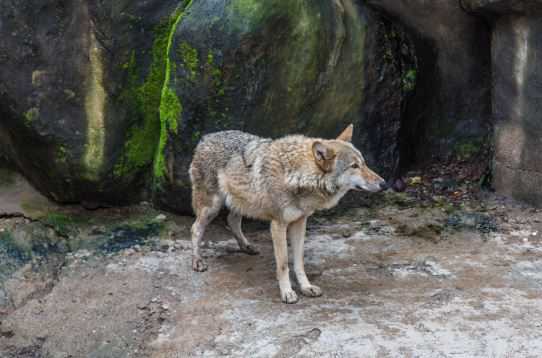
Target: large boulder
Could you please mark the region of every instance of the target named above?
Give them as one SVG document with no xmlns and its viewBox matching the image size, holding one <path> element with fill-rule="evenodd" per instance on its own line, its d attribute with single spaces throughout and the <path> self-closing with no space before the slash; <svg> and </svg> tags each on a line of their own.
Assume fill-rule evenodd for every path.
<svg viewBox="0 0 542 358">
<path fill-rule="evenodd" d="M 4 0 L 0 4 L 0 114 L 0 141 L 8 156 L 36 187 L 59 202 L 90 202 L 123 203 L 135 198 L 145 179 L 145 171 L 152 163 L 159 134 L 158 108 L 165 67 L 167 37 L 172 26 L 172 15 L 179 6 L 178 1 L 71 1 Z"/>
<path fill-rule="evenodd" d="M 356 127 L 355 144 L 366 151 L 370 163 L 387 173 L 392 172 L 397 156 L 397 142 L 403 93 L 401 78 L 403 68 L 385 65 L 399 53 L 391 45 L 388 51 L 389 60 L 382 57 L 375 61 L 374 57 L 386 44 L 384 38 L 393 31 L 400 34 L 399 30 L 387 29 L 366 9 L 356 2 L 349 0 L 294 1 L 290 0 L 255 1 L 235 0 L 231 1 L 200 1 L 192 3 L 180 20 L 171 44 L 168 69 L 161 107 L 161 133 L 159 149 L 154 171 L 158 186 L 157 201 L 182 212 L 190 201 L 188 169 L 194 147 L 204 133 L 227 129 L 240 129 L 266 137 L 276 137 L 289 133 L 302 133 L 313 136 L 333 137 L 351 122 Z M 378 85 L 387 89 L 378 91 L 373 88 Z M 392 41 L 401 42 L 399 34 Z M 381 40 L 375 40 L 374 36 L 381 36 Z"/>
<path fill-rule="evenodd" d="M 4 0 L 0 5 L 0 151 L 43 192 L 60 202 L 84 202 L 90 205 L 130 202 L 151 193 L 156 202 L 182 212 L 190 211 L 190 186 L 187 171 L 194 146 L 204 133 L 235 128 L 270 137 L 297 132 L 331 138 L 350 122 L 356 125 L 356 144 L 364 150 L 370 163 L 389 174 L 396 164 L 398 153 L 397 141 L 403 100 L 414 84 L 415 62 L 403 32 L 353 0 L 275 0 L 263 2 L 247 0 L 75 1 Z"/>
</svg>

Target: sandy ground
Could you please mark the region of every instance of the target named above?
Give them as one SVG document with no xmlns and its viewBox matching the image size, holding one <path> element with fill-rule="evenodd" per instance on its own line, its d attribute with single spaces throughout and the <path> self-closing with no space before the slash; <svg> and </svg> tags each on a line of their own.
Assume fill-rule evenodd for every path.
<svg viewBox="0 0 542 358">
<path fill-rule="evenodd" d="M 210 266 L 205 274 L 191 271 L 189 232 L 192 219 L 159 212 L 146 205 L 121 209 L 108 209 L 86 212 L 81 209 L 33 217 L 30 213 L 0 220 L 0 319 L 0 357 L 285 357 L 542 357 L 542 212 L 490 196 L 483 200 L 452 207 L 438 203 L 422 204 L 404 194 L 386 193 L 359 208 L 347 207 L 310 219 L 306 247 L 306 266 L 309 278 L 325 292 L 321 298 L 302 297 L 296 305 L 281 304 L 275 272 L 271 240 L 265 223 L 246 223 L 246 234 L 261 252 L 258 256 L 242 255 L 220 217 L 208 232 L 209 246 L 203 251 Z"/>
</svg>

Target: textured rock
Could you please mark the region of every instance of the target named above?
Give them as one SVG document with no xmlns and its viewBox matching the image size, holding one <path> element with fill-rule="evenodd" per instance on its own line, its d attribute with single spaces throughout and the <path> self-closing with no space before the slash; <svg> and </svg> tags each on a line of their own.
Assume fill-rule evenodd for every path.
<svg viewBox="0 0 542 358">
<path fill-rule="evenodd" d="M 395 21 L 403 24 L 410 32 L 414 40 L 418 66 L 416 89 L 409 101 L 401 131 L 401 149 L 402 167 L 407 166 L 413 162 L 422 163 L 434 159 L 446 159 L 466 145 L 473 147 L 479 147 L 490 131 L 490 39 L 489 29 L 483 20 L 464 12 L 458 0 L 368 0 L 368 4 L 380 10 Z"/>
<path fill-rule="evenodd" d="M 160 37 L 160 27 L 166 27 L 177 5 L 177 1 L 128 2 L 92 2 L 86 1 L 66 2 L 10 1 L 0 2 L 0 111 L 2 118 L 0 125 L 0 140 L 12 161 L 39 189 L 58 201 L 67 202 L 87 201 L 117 203 L 127 201 L 136 195 L 142 172 L 152 161 L 158 134 L 158 115 L 151 102 L 160 96 L 159 73 L 151 73 L 154 54 L 151 50 Z M 146 99 L 142 101 L 126 89 L 135 84 L 141 87 L 146 76 L 145 83 L 153 82 L 154 87 L 145 92 Z M 135 52 L 140 66 L 137 72 L 127 72 L 127 65 Z M 123 150 L 123 143 L 134 145 Z"/>
<path fill-rule="evenodd" d="M 542 182 L 542 160 L 540 153 L 542 146 L 540 140 L 542 133 L 541 103 L 542 93 L 542 75 L 540 70 L 542 54 L 542 1 L 462 0 L 465 9 L 485 17 L 491 24 L 493 30 L 491 42 L 492 46 L 492 72 L 493 76 L 492 87 L 492 115 L 495 126 L 494 137 L 495 144 L 494 153 L 494 187 L 500 193 L 538 205 L 542 205 L 542 196 L 540 189 Z"/>
<path fill-rule="evenodd" d="M 190 193 L 187 170 L 194 145 L 203 134 L 217 130 L 235 128 L 273 137 L 295 132 L 332 137 L 351 121 L 357 125 L 356 144 L 366 152 L 369 161 L 385 172 L 391 172 L 397 160 L 397 140 L 404 94 L 403 74 L 409 70 L 405 63 L 415 64 L 402 30 L 382 20 L 352 0 L 318 1 L 278 0 L 262 3 L 248 0 L 220 1 L 79 1 L 72 3 L 5 0 L 0 5 L 0 150 L 1 157 L 8 157 L 31 182 L 50 197 L 61 202 L 84 202 L 93 207 L 100 204 L 129 202 L 138 199 L 142 191 L 154 194 L 157 202 L 181 211 L 188 211 Z M 411 76 L 407 87 L 412 87 L 416 79 Z"/>
<path fill-rule="evenodd" d="M 495 137 L 495 147 L 494 180 L 495 188 L 500 192 L 542 206 L 542 159 L 540 155 L 542 148 L 540 140 L 542 136 L 542 101 L 542 76 L 540 59 L 542 58 L 542 18 L 504 17 L 497 20 L 493 36 L 493 71 L 494 75 L 493 106 L 493 115 L 496 122 Z"/>
<path fill-rule="evenodd" d="M 314 136 L 333 137 L 350 122 L 356 126 L 355 143 L 368 154 L 368 160 L 386 173 L 391 173 L 397 158 L 397 141 L 404 90 L 401 83 L 402 68 L 374 58 L 387 43 L 401 43 L 400 31 L 378 21 L 371 12 L 350 0 L 332 1 L 303 1 L 277 0 L 261 3 L 253 1 L 235 0 L 236 1 L 193 2 L 180 21 L 172 40 L 169 59 L 171 72 L 164 88 L 166 99 L 160 108 L 162 126 L 160 144 L 154 170 L 159 189 L 155 197 L 161 204 L 185 212 L 190 199 L 188 169 L 193 149 L 203 134 L 224 129 L 240 129 L 266 137 L 276 137 L 289 133 L 303 133 Z M 396 48 L 389 45 L 390 63 L 398 52 Z M 397 39 L 385 40 L 393 31 Z M 378 80 L 378 86 L 388 89 L 379 91 L 374 88 Z"/>
</svg>

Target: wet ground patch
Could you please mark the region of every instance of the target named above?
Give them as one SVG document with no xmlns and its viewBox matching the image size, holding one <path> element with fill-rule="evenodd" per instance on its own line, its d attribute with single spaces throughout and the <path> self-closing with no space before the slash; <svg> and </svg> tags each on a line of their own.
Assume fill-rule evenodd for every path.
<svg viewBox="0 0 542 358">
<path fill-rule="evenodd" d="M 454 230 L 474 230 L 485 234 L 498 231 L 497 220 L 489 214 L 485 213 L 475 212 L 457 212 L 452 214 L 447 218 L 446 222 L 446 226 Z"/>
<path fill-rule="evenodd" d="M 153 221 L 147 222 L 132 224 L 124 224 L 113 228 L 107 232 L 98 236 L 97 240 L 103 242 L 97 246 L 97 249 L 105 253 L 115 253 L 128 248 L 138 245 L 143 245 L 148 244 L 154 246 L 157 244 L 156 240 L 152 241 L 158 237 L 163 227 L 161 223 Z"/>
</svg>

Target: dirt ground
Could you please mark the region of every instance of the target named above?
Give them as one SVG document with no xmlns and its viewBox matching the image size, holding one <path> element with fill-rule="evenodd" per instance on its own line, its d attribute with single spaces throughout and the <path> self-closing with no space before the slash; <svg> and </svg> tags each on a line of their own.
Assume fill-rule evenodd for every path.
<svg viewBox="0 0 542 358">
<path fill-rule="evenodd" d="M 363 197 L 350 195 L 339 209 L 313 216 L 309 221 L 306 248 L 306 265 L 309 278 L 325 292 L 320 298 L 302 297 L 296 305 L 281 304 L 275 273 L 271 242 L 266 223 L 248 222 L 244 225 L 248 237 L 262 253 L 256 257 L 238 253 L 236 243 L 220 217 L 208 231 L 208 247 L 203 250 L 210 268 L 205 274 L 191 271 L 189 229 L 193 219 L 156 211 L 145 203 L 132 207 L 88 211 L 75 207 L 57 207 L 29 189 L 21 178 L 12 175 L 0 183 L 0 357 L 116 357 L 336 357 L 542 357 L 542 212 L 483 192 L 471 196 L 463 183 L 447 182 L 446 178 L 421 178 L 409 177 L 410 189 L 405 193 L 387 193 Z"/>
</svg>

